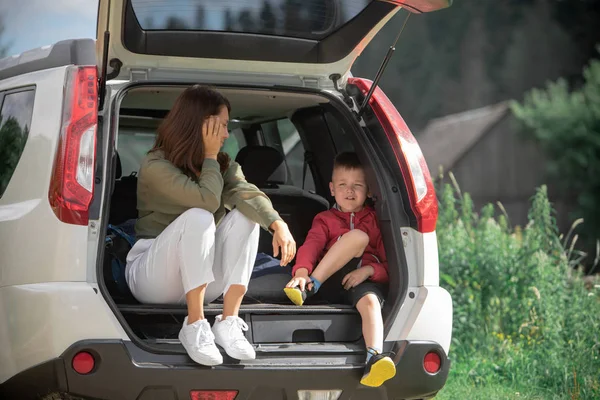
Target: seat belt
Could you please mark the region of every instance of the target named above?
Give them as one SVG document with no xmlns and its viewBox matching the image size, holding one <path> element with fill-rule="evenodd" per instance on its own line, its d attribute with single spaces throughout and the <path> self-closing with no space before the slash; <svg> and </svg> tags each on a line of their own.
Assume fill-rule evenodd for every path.
<svg viewBox="0 0 600 400">
<path fill-rule="evenodd" d="M 306 189 L 305 188 L 305 181 L 308 165 L 313 162 L 313 153 L 309 151 L 305 151 L 304 154 L 303 170 L 302 185 L 302 190 Z"/>
</svg>

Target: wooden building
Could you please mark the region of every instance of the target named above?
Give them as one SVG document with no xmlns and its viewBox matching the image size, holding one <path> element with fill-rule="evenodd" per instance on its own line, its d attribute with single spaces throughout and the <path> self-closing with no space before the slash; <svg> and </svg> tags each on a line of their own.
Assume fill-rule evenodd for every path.
<svg viewBox="0 0 600 400">
<path fill-rule="evenodd" d="M 573 221 L 569 214 L 574 197 L 561 192 L 555 185 L 548 181 L 547 168 L 543 155 L 534 143 L 523 138 L 507 103 L 505 102 L 431 120 L 420 134 L 416 136 L 426 159 L 433 178 L 439 179 L 441 166 L 444 173 L 444 181 L 449 183 L 448 174 L 449 170 L 453 173 L 462 191 L 471 193 L 477 212 L 487 203 L 501 202 L 510 218 L 511 225 L 526 225 L 527 215 L 535 189 L 543 184 L 548 186 L 550 200 L 557 212 L 557 220 L 560 230 L 564 232 L 569 229 Z"/>
</svg>

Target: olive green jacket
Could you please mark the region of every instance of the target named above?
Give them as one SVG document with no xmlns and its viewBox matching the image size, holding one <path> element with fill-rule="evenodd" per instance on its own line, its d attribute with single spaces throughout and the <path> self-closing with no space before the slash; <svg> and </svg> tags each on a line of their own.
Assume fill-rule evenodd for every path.
<svg viewBox="0 0 600 400">
<path fill-rule="evenodd" d="M 164 154 L 158 150 L 147 155 L 142 162 L 138 175 L 137 196 L 137 205 L 139 216 L 135 226 L 137 238 L 155 238 L 182 213 L 191 208 L 202 208 L 214 214 L 216 225 L 220 222 L 227 209 L 237 208 L 241 213 L 267 230 L 274 221 L 281 219 L 268 197 L 254 185 L 247 182 L 238 163 L 232 162 L 225 172 L 221 173 L 219 163 L 213 159 L 205 159 L 198 180 L 194 180 L 164 158 Z"/>
</svg>

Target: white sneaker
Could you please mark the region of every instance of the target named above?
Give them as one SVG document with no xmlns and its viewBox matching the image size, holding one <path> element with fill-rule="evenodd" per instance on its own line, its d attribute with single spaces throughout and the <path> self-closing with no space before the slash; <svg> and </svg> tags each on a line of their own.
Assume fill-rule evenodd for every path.
<svg viewBox="0 0 600 400">
<path fill-rule="evenodd" d="M 244 320 L 238 317 L 230 316 L 223 320 L 222 319 L 222 315 L 218 315 L 215 319 L 215 322 L 212 329 L 215 337 L 215 343 L 216 343 L 225 349 L 226 353 L 231 357 L 240 360 L 248 360 L 255 359 L 256 356 L 255 351 L 251 344 L 247 340 L 243 332 L 248 330 L 248 327 Z"/>
<path fill-rule="evenodd" d="M 210 325 L 206 319 L 200 320 L 188 325 L 188 319 L 186 316 L 178 336 L 181 343 L 191 358 L 197 363 L 208 366 L 213 366 L 222 364 L 223 360 L 222 356 L 214 341 L 214 335 L 211 330 Z"/>
</svg>

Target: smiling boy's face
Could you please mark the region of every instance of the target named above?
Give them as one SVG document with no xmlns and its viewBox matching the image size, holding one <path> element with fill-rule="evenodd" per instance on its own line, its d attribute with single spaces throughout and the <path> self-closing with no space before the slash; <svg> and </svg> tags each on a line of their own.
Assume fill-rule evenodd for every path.
<svg viewBox="0 0 600 400">
<path fill-rule="evenodd" d="M 366 182 L 364 170 L 361 168 L 352 168 L 338 167 L 334 169 L 330 186 L 331 193 L 334 197 L 339 208 L 344 212 L 357 212 L 363 209 L 368 193 L 368 188 Z"/>
</svg>

